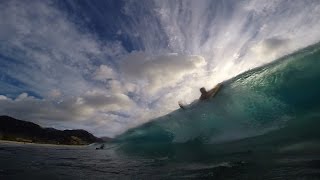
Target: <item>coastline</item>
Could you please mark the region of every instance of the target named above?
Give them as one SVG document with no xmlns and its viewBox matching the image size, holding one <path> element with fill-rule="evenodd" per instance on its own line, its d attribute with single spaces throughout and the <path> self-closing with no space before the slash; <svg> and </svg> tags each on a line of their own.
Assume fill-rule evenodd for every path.
<svg viewBox="0 0 320 180">
<path fill-rule="evenodd" d="M 91 144 L 87 145 L 74 145 L 60 144 L 56 144 L 40 143 L 26 142 L 16 141 L 4 140 L 0 140 L 0 146 L 1 144 L 10 145 L 31 145 L 42 146 L 46 146 L 63 147 L 77 147 L 81 148 L 82 147 L 86 147 L 90 145 Z"/>
<path fill-rule="evenodd" d="M 96 142 L 103 142 L 103 140 L 97 137 L 85 130 L 81 129 L 72 129 L 60 130 L 52 128 L 48 128 L 42 127 L 34 123 L 27 121 L 16 119 L 10 116 L 2 115 L 0 118 L 0 140 L 3 140 L 7 142 L 11 141 L 22 144 L 38 144 L 55 145 L 59 146 L 64 145 L 68 145 L 82 146 L 89 145 Z"/>
</svg>

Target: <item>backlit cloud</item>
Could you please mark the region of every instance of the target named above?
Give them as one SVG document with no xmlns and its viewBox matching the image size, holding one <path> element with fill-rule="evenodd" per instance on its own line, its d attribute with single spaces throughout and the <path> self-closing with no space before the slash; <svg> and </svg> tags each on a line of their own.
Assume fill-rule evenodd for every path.
<svg viewBox="0 0 320 180">
<path fill-rule="evenodd" d="M 255 46 L 252 47 L 252 49 L 256 54 L 257 52 L 257 57 L 260 59 L 266 58 L 266 57 L 275 59 L 275 58 L 279 56 L 279 54 L 283 54 L 284 52 L 282 51 L 285 51 L 291 48 L 290 40 L 289 39 L 273 38 L 269 38 L 271 39 L 267 39 L 259 43 Z"/>
<path fill-rule="evenodd" d="M 202 67 L 206 65 L 206 62 L 204 58 L 200 56 L 191 56 L 172 54 L 157 56 L 153 57 L 148 55 L 144 53 L 139 52 L 137 53 L 133 53 L 127 56 L 125 60 L 121 62 L 121 72 L 128 81 L 132 81 L 137 83 L 142 82 L 141 86 L 145 87 L 147 92 L 154 93 L 163 88 L 171 87 L 175 87 L 177 83 L 182 81 L 185 76 L 199 73 L 202 71 Z"/>
<path fill-rule="evenodd" d="M 93 1 L 82 3 L 68 1 L 36 0 L 25 1 L 19 0 L 2 0 L 0 4 L 0 114 L 6 114 L 22 119 L 39 123 L 44 126 L 52 126 L 58 128 L 84 128 L 98 135 L 114 136 L 129 128 L 179 108 L 177 102 L 181 100 L 189 103 L 198 98 L 200 87 L 212 88 L 216 83 L 223 81 L 251 68 L 264 64 L 289 53 L 320 41 L 320 3 L 316 0 L 304 1 L 296 0 L 288 1 L 250 0 L 246 1 L 178 0 L 164 0 L 154 1 L 150 0 L 124 1 L 121 7 L 115 6 L 117 0 L 104 3 Z"/>
</svg>

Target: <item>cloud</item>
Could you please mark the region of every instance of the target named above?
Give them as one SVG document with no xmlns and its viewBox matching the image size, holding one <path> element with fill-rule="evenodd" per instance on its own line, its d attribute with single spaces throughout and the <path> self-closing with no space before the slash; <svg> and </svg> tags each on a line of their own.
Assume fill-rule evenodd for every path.
<svg viewBox="0 0 320 180">
<path fill-rule="evenodd" d="M 18 118 L 40 123 L 46 126 L 54 125 L 60 127 L 74 128 L 81 124 L 89 124 L 85 129 L 93 129 L 100 124 L 106 121 L 114 125 L 112 121 L 124 118 L 120 117 L 110 119 L 106 114 L 113 111 L 128 111 L 135 103 L 125 94 L 121 91 L 116 91 L 117 85 L 120 90 L 123 85 L 114 79 L 110 85 L 112 90 L 108 91 L 106 86 L 108 78 L 114 78 L 116 72 L 106 65 L 110 60 L 126 52 L 119 41 L 101 41 L 84 27 L 78 25 L 71 21 L 66 13 L 58 9 L 55 2 L 35 0 L 30 2 L 13 0 L 0 2 L 0 49 L 1 59 L 0 63 L 1 87 L 11 98 L 5 95 L 0 95 L 0 114 L 7 114 Z M 107 130 L 110 128 L 106 127 L 108 135 L 124 129 Z M 27 91 L 37 95 L 37 99 L 23 92 Z M 101 84 L 96 84 L 94 80 L 101 81 Z M 99 132 L 104 131 L 99 127 Z"/>
<path fill-rule="evenodd" d="M 200 87 L 212 88 L 216 83 L 225 80 L 251 68 L 264 64 L 293 51 L 319 41 L 320 37 L 320 10 L 320 4 L 316 1 L 305 2 L 297 0 L 289 1 L 236 1 L 232 2 L 220 1 L 144 1 L 143 6 L 135 1 L 129 1 L 114 11 L 105 11 L 104 5 L 113 3 L 102 3 L 89 2 L 84 4 L 66 1 L 37 0 L 27 1 L 9 0 L 11 1 L 0 1 L 0 113 L 48 125 L 61 127 L 89 129 L 102 135 L 115 135 L 128 128 L 169 112 L 178 108 L 177 101 L 184 100 L 189 103 L 198 98 Z M 63 10 L 65 3 L 68 8 Z"/>
<path fill-rule="evenodd" d="M 63 101 L 58 102 L 47 99 L 40 99 L 30 96 L 26 93 L 20 94 L 17 98 L 13 99 L 7 97 L 2 95 L 0 97 L 0 114 L 5 114 L 22 119 L 31 121 L 35 121 L 39 122 L 43 125 L 47 125 L 51 124 L 49 120 L 57 122 L 73 122 L 82 123 L 91 122 L 92 124 L 99 123 L 96 119 L 98 116 L 102 116 L 106 113 L 114 111 L 124 112 L 135 106 L 135 103 L 129 99 L 126 95 L 122 94 L 115 94 L 110 96 L 101 92 L 88 92 L 82 96 L 65 98 Z M 99 121 L 110 121 L 110 119 L 101 119 L 100 117 Z M 102 115 L 98 115 L 101 113 Z"/>
<path fill-rule="evenodd" d="M 111 68 L 106 65 L 100 65 L 100 66 L 96 71 L 94 74 L 94 75 L 93 79 L 103 81 L 105 81 L 109 79 L 113 79 L 114 77 L 114 72 Z"/>
<path fill-rule="evenodd" d="M 81 104 L 85 104 L 87 106 L 101 110 L 105 111 L 103 112 L 122 110 L 127 109 L 133 106 L 135 104 L 134 103 L 129 97 L 124 94 L 117 94 L 107 95 L 103 93 L 95 92 L 89 92 L 85 94 L 81 100 Z"/>
<path fill-rule="evenodd" d="M 266 39 L 262 41 L 256 45 L 252 47 L 252 51 L 256 53 L 258 58 L 262 59 L 263 58 L 270 58 L 275 59 L 276 57 L 280 57 L 278 56 L 285 53 L 283 52 L 289 49 L 290 49 L 291 43 L 290 45 L 290 40 L 288 39 L 274 37 L 272 38 Z"/>
<path fill-rule="evenodd" d="M 0 100 L 7 100 L 8 98 L 6 96 L 2 95 L 0 95 Z"/>
<path fill-rule="evenodd" d="M 92 89 L 92 83 L 87 81 L 87 77 L 95 73 L 97 80 L 106 78 L 108 71 L 104 65 L 100 65 L 102 59 L 107 59 L 112 56 L 113 57 L 125 52 L 119 42 L 103 42 L 84 28 L 79 26 L 71 21 L 66 13 L 56 8 L 54 2 L 34 0 L 30 2 L 20 1 L 5 1 L 0 4 L 0 38 L 2 42 L 0 46 L 0 52 L 3 58 L 8 58 L 7 61 L 3 61 L 2 68 L 0 66 L 0 72 L 4 73 L 17 81 L 23 83 L 25 88 L 41 96 L 46 96 L 48 91 L 55 89 L 60 89 L 61 94 L 70 95 L 78 95 Z"/>
<path fill-rule="evenodd" d="M 61 97 L 62 94 L 60 90 L 58 89 L 52 89 L 54 90 L 50 90 L 49 94 L 49 98 L 57 98 Z"/>
<path fill-rule="evenodd" d="M 206 62 L 204 58 L 200 56 L 190 56 L 186 55 L 170 54 L 158 56 L 151 56 L 147 54 L 140 52 L 135 52 L 128 55 L 121 63 L 121 72 L 126 79 L 130 82 L 131 81 L 140 84 L 146 88 L 145 90 L 153 94 L 162 89 L 170 87 L 175 87 L 177 83 L 182 81 L 185 76 L 189 75 L 196 74 L 202 71 L 202 67 L 206 65 Z"/>
</svg>

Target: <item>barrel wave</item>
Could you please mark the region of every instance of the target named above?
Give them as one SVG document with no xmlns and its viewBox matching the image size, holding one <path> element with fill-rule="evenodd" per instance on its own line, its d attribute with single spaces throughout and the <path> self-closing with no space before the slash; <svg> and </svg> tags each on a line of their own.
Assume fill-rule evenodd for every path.
<svg viewBox="0 0 320 180">
<path fill-rule="evenodd" d="M 116 141 L 126 145 L 126 147 L 139 144 L 148 144 L 154 147 L 158 144 L 199 144 L 203 145 L 218 144 L 224 144 L 232 142 L 251 141 L 259 142 L 263 141 L 284 144 L 292 140 L 296 142 L 302 142 L 317 139 L 320 137 L 316 127 L 319 126 L 320 106 L 320 43 L 310 46 L 265 65 L 248 71 L 224 82 L 222 88 L 214 98 L 204 102 L 197 102 L 190 105 L 185 109 L 180 109 L 135 128 L 131 129 L 117 137 Z"/>
</svg>

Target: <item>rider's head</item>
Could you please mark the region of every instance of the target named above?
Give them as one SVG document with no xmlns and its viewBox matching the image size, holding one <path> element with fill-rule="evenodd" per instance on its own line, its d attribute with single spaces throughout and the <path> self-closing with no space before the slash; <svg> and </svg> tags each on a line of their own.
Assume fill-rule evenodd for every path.
<svg viewBox="0 0 320 180">
<path fill-rule="evenodd" d="M 207 93 L 206 89 L 203 87 L 201 89 L 200 87 L 200 92 L 203 94 Z"/>
</svg>

